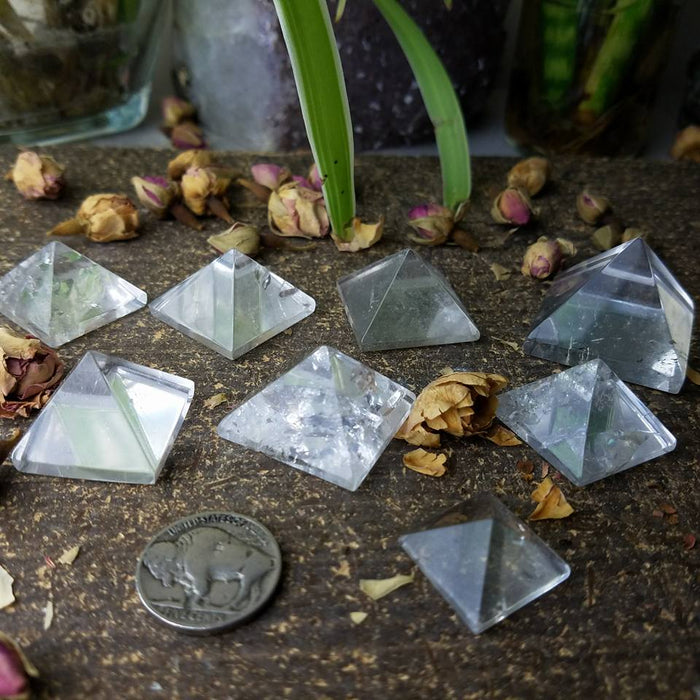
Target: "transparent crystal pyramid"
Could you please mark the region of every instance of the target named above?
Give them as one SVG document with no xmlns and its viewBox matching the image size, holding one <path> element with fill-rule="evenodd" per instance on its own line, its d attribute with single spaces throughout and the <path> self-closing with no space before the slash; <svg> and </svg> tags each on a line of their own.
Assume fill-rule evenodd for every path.
<svg viewBox="0 0 700 700">
<path fill-rule="evenodd" d="M 642 239 L 634 239 L 571 268 L 556 278 L 546 297 L 523 347 L 526 353 L 572 366 L 594 358 L 602 358 L 623 380 L 672 393 L 679 392 L 685 378 L 694 312 L 693 302 L 660 260 Z"/>
<path fill-rule="evenodd" d="M 113 357 L 90 351 L 86 353 L 42 410 L 33 424 L 12 453 L 13 464 L 21 472 L 73 478 L 146 484 L 154 483 L 165 462 L 186 415 L 194 393 L 194 384 L 190 380 Z"/>
<path fill-rule="evenodd" d="M 18 325 L 50 346 L 55 348 L 143 307 L 148 299 L 145 292 L 96 263 L 60 242 L 51 242 L 19 264 L 0 279 L 0 312 Z"/>
<path fill-rule="evenodd" d="M 451 605 L 473 633 L 479 634 L 559 584 L 570 575 L 570 567 L 492 494 L 482 493 L 444 513 L 423 530 L 402 536 L 399 542 L 426 576 Z"/>
<path fill-rule="evenodd" d="M 234 249 L 227 252 L 162 295 L 148 306 L 154 316 L 230 359 L 240 356 L 313 313 L 316 304 L 312 298 L 242 253 Z"/>
<path fill-rule="evenodd" d="M 480 334 L 461 302 L 448 282 L 436 269 L 410 249 L 405 249 L 338 280 L 338 291 L 360 348 L 365 351 L 405 348 L 476 341 Z"/>
<path fill-rule="evenodd" d="M 218 434 L 223 438 L 261 452 L 291 466 L 353 491 L 358 488 L 407 416 L 415 397 L 413 393 L 384 376 L 333 348 L 321 345 L 301 362 L 246 401 L 222 420 L 218 427 Z"/>
<path fill-rule="evenodd" d="M 656 417 L 609 368 L 602 360 L 592 361 L 499 395 L 497 417 L 575 484 L 582 486 L 635 466 L 673 450 L 677 444 L 675 438 Z"/>
</svg>

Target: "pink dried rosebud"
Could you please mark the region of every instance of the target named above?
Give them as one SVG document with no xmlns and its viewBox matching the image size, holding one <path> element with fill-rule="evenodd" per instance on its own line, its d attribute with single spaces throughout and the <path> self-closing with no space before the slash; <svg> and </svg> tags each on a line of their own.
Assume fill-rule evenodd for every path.
<svg viewBox="0 0 700 700">
<path fill-rule="evenodd" d="M 63 191 L 64 181 L 63 174 L 66 169 L 50 156 L 40 155 L 32 151 L 24 151 L 19 154 L 11 171 L 6 178 L 12 180 L 20 193 L 27 199 L 57 199 Z"/>
<path fill-rule="evenodd" d="M 434 246 L 444 243 L 453 229 L 455 222 L 452 210 L 434 203 L 427 203 L 413 208 L 409 212 L 409 224 L 416 233 L 409 233 L 409 240 L 422 245 Z"/>
<path fill-rule="evenodd" d="M 508 187 L 497 196 L 492 206 L 491 213 L 492 219 L 498 223 L 519 226 L 524 226 L 528 224 L 533 217 L 534 212 L 532 204 L 529 197 L 526 192 L 517 187 Z"/>
<path fill-rule="evenodd" d="M 255 182 L 271 190 L 276 190 L 284 183 L 290 179 L 291 175 L 289 170 L 279 165 L 268 163 L 259 163 L 251 166 L 251 173 Z"/>
<path fill-rule="evenodd" d="M 211 153 L 205 150 L 191 149 L 181 153 L 169 162 L 167 172 L 169 178 L 176 181 L 181 179 L 185 172 L 192 166 L 203 167 L 207 167 L 211 165 L 213 161 Z"/>
<path fill-rule="evenodd" d="M 188 101 L 178 97 L 172 96 L 168 96 L 162 99 L 162 109 L 163 127 L 166 129 L 171 129 L 185 120 L 193 120 L 196 113 L 196 108 Z"/>
<path fill-rule="evenodd" d="M 191 121 L 184 121 L 173 127 L 170 133 L 170 137 L 173 147 L 181 149 L 200 149 L 207 148 L 202 129 L 198 125 Z"/>
<path fill-rule="evenodd" d="M 38 678 L 38 671 L 25 655 L 19 645 L 11 638 L 0 631 L 0 697 L 9 700 L 29 700 L 32 694 L 30 684 L 32 678 Z"/>
<path fill-rule="evenodd" d="M 139 201 L 144 207 L 160 218 L 164 218 L 167 214 L 171 204 L 179 192 L 178 184 L 161 177 L 153 176 L 146 176 L 144 177 L 133 177 L 131 181 Z"/>
<path fill-rule="evenodd" d="M 39 409 L 46 403 L 53 389 L 63 376 L 64 365 L 54 350 L 44 345 L 37 338 L 24 338 L 15 334 L 8 327 L 0 326 L 0 417 L 11 418 L 18 416 L 27 417 L 32 409 Z"/>
<path fill-rule="evenodd" d="M 83 234 L 91 240 L 102 243 L 130 239 L 138 236 L 138 211 L 129 198 L 123 195 L 111 194 L 97 194 L 89 197 L 84 200 L 74 218 L 59 224 L 50 231 L 48 235 L 68 235 Z"/>
<path fill-rule="evenodd" d="M 275 233 L 285 236 L 299 236 L 307 238 L 317 238 L 326 236 L 329 231 L 330 225 L 322 193 L 301 186 L 294 182 L 290 182 L 282 185 L 278 190 L 272 192 L 268 201 L 268 222 L 270 227 Z"/>
<path fill-rule="evenodd" d="M 537 242 L 528 247 L 524 256 L 521 271 L 523 275 L 532 277 L 536 279 L 545 279 L 553 275 L 559 270 L 564 258 L 576 254 L 576 249 L 570 241 L 563 239 L 551 240 L 545 237 L 540 237 Z"/>
<path fill-rule="evenodd" d="M 610 209 L 610 203 L 605 197 L 586 189 L 577 196 L 576 205 L 579 215 L 584 222 L 593 225 L 599 222 L 602 218 Z"/>
<path fill-rule="evenodd" d="M 320 175 L 317 165 L 314 163 L 311 167 L 307 176 L 307 179 L 312 189 L 314 189 L 318 191 L 322 191 L 323 184 L 323 180 Z"/>
</svg>

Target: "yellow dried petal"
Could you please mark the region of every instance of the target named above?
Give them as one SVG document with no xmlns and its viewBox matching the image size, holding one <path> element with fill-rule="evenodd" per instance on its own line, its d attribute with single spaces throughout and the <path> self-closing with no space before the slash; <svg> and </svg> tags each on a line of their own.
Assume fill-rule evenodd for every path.
<svg viewBox="0 0 700 700">
<path fill-rule="evenodd" d="M 359 584 L 361 591 L 374 600 L 378 600 L 403 586 L 413 582 L 414 578 L 414 573 L 407 575 L 396 575 L 390 578 L 382 579 L 361 579 Z"/>
<path fill-rule="evenodd" d="M 210 397 L 204 401 L 204 407 L 208 409 L 212 409 L 227 401 L 227 395 L 224 393 L 219 393 Z"/>
<path fill-rule="evenodd" d="M 444 453 L 432 453 L 420 448 L 403 455 L 403 462 L 404 466 L 417 472 L 431 476 L 438 477 L 443 476 L 446 470 L 445 465 L 447 457 Z"/>
<path fill-rule="evenodd" d="M 15 334 L 7 326 L 0 326 L 0 347 L 6 355 L 20 359 L 32 359 L 41 346 L 41 341 L 35 338 L 30 339 L 24 338 Z"/>
<path fill-rule="evenodd" d="M 78 555 L 80 551 L 80 545 L 77 545 L 64 551 L 62 555 L 58 558 L 57 562 L 61 564 L 70 565 L 74 562 Z"/>
<path fill-rule="evenodd" d="M 14 579 L 4 567 L 0 566 L 0 609 L 7 607 L 16 601 L 13 592 L 12 587 Z"/>
<path fill-rule="evenodd" d="M 498 425 L 490 429 L 484 436 L 488 440 L 499 446 L 514 446 L 522 444 L 522 441 L 511 431 L 503 426 Z"/>
<path fill-rule="evenodd" d="M 350 618 L 353 623 L 358 625 L 365 621 L 368 616 L 368 613 L 359 611 L 350 612 Z"/>
<path fill-rule="evenodd" d="M 531 495 L 532 500 L 537 502 L 538 505 L 529 517 L 530 520 L 553 519 L 559 519 L 567 517 L 573 513 L 574 511 L 559 487 L 554 485 L 551 478 L 547 477 L 542 481 Z"/>
</svg>

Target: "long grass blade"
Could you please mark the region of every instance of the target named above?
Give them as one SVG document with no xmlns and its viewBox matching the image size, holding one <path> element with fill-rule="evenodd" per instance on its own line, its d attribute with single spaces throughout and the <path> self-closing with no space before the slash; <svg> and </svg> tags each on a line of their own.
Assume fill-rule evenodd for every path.
<svg viewBox="0 0 700 700">
<path fill-rule="evenodd" d="M 315 161 L 324 180 L 323 192 L 332 228 L 339 239 L 346 239 L 345 228 L 355 214 L 354 167 L 354 150 L 350 115 L 344 79 L 326 0 L 273 0 L 291 61 L 307 134 Z"/>
<path fill-rule="evenodd" d="M 435 130 L 436 140 L 441 165 L 444 205 L 454 210 L 469 199 L 471 192 L 471 168 L 468 141 L 463 115 L 452 83 L 442 63 L 421 30 L 396 0 L 374 0 L 375 4 L 393 31 L 411 67 L 420 90 L 427 111 Z"/>
</svg>

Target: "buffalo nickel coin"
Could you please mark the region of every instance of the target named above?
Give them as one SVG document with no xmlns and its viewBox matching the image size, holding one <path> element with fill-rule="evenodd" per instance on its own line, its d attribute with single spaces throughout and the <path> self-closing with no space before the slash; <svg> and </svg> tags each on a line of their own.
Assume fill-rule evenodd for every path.
<svg viewBox="0 0 700 700">
<path fill-rule="evenodd" d="M 278 584 L 281 572 L 281 554 L 278 544 L 267 528 L 252 518 L 235 513 L 205 512 L 178 520 L 155 536 L 141 554 L 136 571 L 136 587 L 142 603 L 158 620 L 182 632 L 194 634 L 209 634 L 221 632 L 243 623 L 256 614 L 269 600 Z"/>
</svg>

